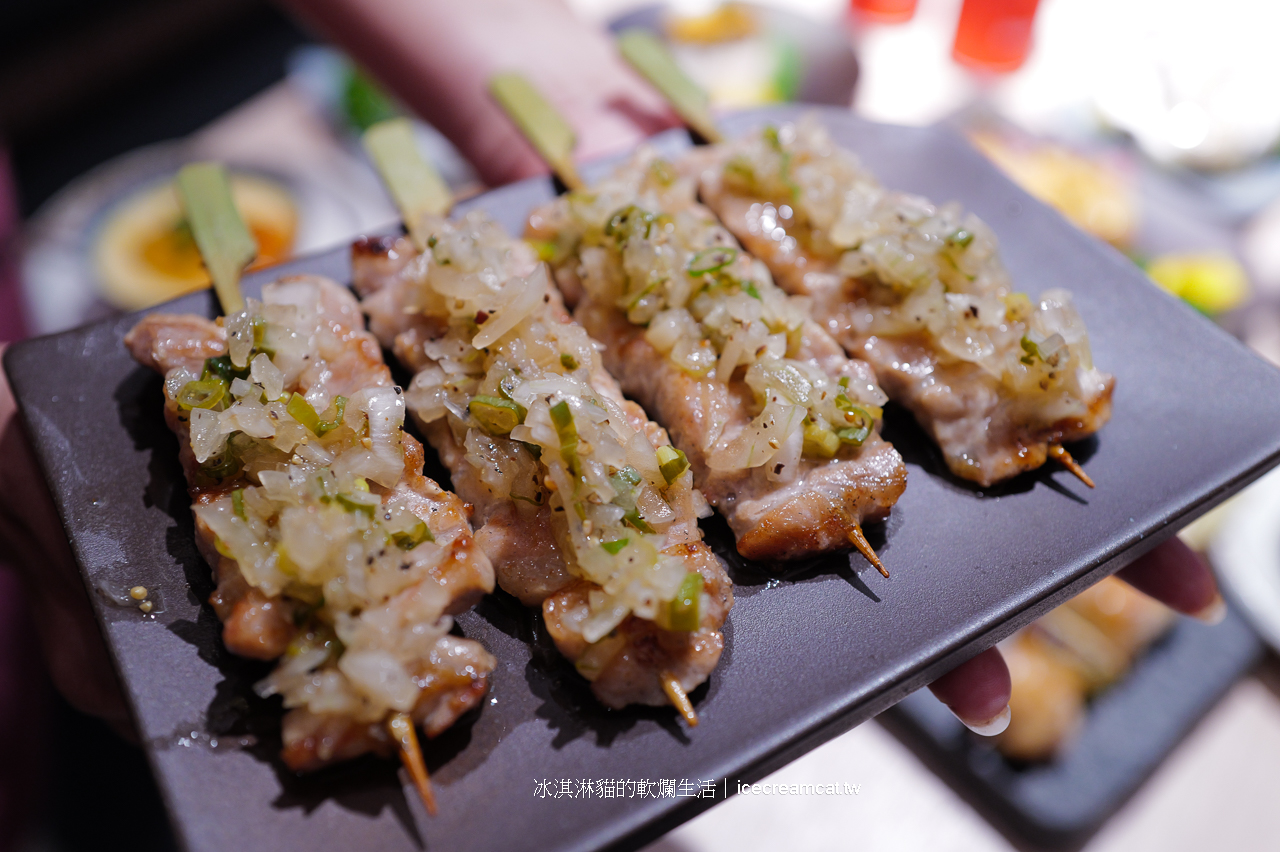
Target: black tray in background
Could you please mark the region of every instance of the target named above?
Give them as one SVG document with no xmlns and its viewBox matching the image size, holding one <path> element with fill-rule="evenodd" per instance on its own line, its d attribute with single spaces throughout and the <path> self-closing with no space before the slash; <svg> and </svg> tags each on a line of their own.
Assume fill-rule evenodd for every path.
<svg viewBox="0 0 1280 852">
<path fill-rule="evenodd" d="M 1211 627 L 1184 616 L 1138 660 L 1124 678 L 1089 703 L 1079 735 L 1051 762 L 1018 765 L 1002 757 L 993 745 L 970 733 L 928 690 L 918 691 L 876 718 L 996 826 L 1026 847 L 1061 850 L 1081 846 L 1118 809 L 1230 687 L 1262 657 L 1265 646 L 1234 608 L 1223 622 Z"/>
<path fill-rule="evenodd" d="M 761 777 L 875 714 L 1117 569 L 1264 472 L 1280 458 L 1280 374 L 1202 317 L 1160 292 L 1124 256 L 1084 235 L 1015 186 L 959 137 L 942 129 L 881 126 L 828 107 L 814 111 L 840 142 L 858 152 L 886 183 L 940 200 L 958 199 L 988 222 L 1000 237 L 1006 262 L 1023 289 L 1069 288 L 1089 327 L 1096 361 L 1118 377 L 1113 420 L 1097 438 L 1072 448 L 1099 486 L 1092 492 L 1052 465 L 982 493 L 948 475 L 936 451 L 906 416 L 890 414 L 885 432 L 908 462 L 909 486 L 886 524 L 868 532 L 893 576 L 884 580 L 859 557 L 826 556 L 771 582 L 768 571 L 737 559 L 723 522 L 708 523 L 707 540 L 728 559 L 737 597 L 720 666 L 694 697 L 703 724 L 686 731 L 667 708 L 605 711 L 548 643 L 537 618 L 499 594 L 457 620 L 463 633 L 484 643 L 499 659 L 489 703 L 427 746 L 441 814 L 429 819 L 390 761 L 362 760 L 302 779 L 287 773 L 277 759 L 279 704 L 257 700 L 250 687 L 267 668 L 229 655 L 220 645 L 218 620 L 207 604 L 210 572 L 197 553 L 175 439 L 163 424 L 161 380 L 132 362 L 120 343 L 138 314 L 14 345 L 4 363 L 88 587 L 141 584 L 160 590 L 165 610 L 149 618 L 93 595 L 96 610 L 178 835 L 190 851 L 578 849 L 637 848 L 712 804 L 737 784 Z M 611 780 L 712 781 L 715 798 L 540 798 L 538 780 Z M 531 207 L 552 197 L 551 181 L 538 178 L 470 199 L 462 208 L 484 208 L 516 230 Z M 349 282 L 349 250 L 341 248 L 257 274 L 245 282 L 250 295 L 276 275 L 311 271 Z M 733 114 L 723 122 L 729 134 L 802 114 L 793 106 Z M 211 294 L 200 292 L 164 308 L 214 316 Z M 688 138 L 668 134 L 662 144 L 683 147 Z"/>
</svg>

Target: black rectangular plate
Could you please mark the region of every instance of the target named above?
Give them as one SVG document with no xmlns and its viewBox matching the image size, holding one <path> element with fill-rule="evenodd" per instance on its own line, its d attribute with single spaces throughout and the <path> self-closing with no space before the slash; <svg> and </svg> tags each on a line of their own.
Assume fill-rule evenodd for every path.
<svg viewBox="0 0 1280 852">
<path fill-rule="evenodd" d="M 1079 847 L 1116 811 L 1195 724 L 1241 676 L 1262 658 L 1264 645 L 1240 615 L 1232 609 L 1225 621 L 1212 627 L 1181 617 L 1171 631 L 1137 660 L 1127 676 L 1089 703 L 1079 734 L 1051 762 L 1018 765 L 1004 759 L 992 745 L 971 733 L 926 689 L 913 694 L 877 718 L 968 801 L 1023 846 L 1051 849 Z"/>
<path fill-rule="evenodd" d="M 711 521 L 707 538 L 729 561 L 738 601 L 726 628 L 726 651 L 709 683 L 694 694 L 702 724 L 686 731 L 667 708 L 604 711 L 547 642 L 539 621 L 506 597 L 494 596 L 458 621 L 465 634 L 483 642 L 499 660 L 489 703 L 428 747 L 441 813 L 428 820 L 389 762 L 364 760 L 299 780 L 276 761 L 278 706 L 255 699 L 250 686 L 266 669 L 225 653 L 209 606 L 210 573 L 197 554 L 175 440 L 163 425 L 161 381 L 132 362 L 120 343 L 138 314 L 15 345 L 4 362 L 87 584 L 145 585 L 162 590 L 164 612 L 152 618 L 93 599 L 179 836 L 190 850 L 451 849 L 583 850 L 639 846 L 712 804 L 712 798 L 540 798 L 538 781 L 703 780 L 751 781 L 863 721 L 1118 568 L 1280 461 L 1280 374 L 1222 331 L 1154 288 L 1130 261 L 1081 233 L 1017 188 L 961 139 L 948 131 L 875 125 L 830 107 L 816 111 L 838 141 L 859 153 L 888 185 L 964 204 L 993 226 L 1019 288 L 1035 293 L 1054 286 L 1071 289 L 1090 330 L 1096 362 L 1118 376 L 1113 420 L 1097 439 L 1073 448 L 1098 484 L 1094 492 L 1052 466 L 982 493 L 949 476 L 924 435 L 900 412 L 890 414 L 885 433 L 909 462 L 909 487 L 885 526 L 868 532 L 893 576 L 884 580 L 859 557 L 834 556 L 796 567 L 780 581 L 735 557 L 725 525 Z M 551 181 L 536 178 L 471 199 L 462 208 L 484 208 L 518 231 L 529 208 L 552 197 Z M 342 248 L 250 277 L 247 293 L 279 274 L 310 271 L 349 281 L 348 250 Z M 730 134 L 801 114 L 792 106 L 734 114 L 724 122 Z M 211 294 L 200 292 L 164 308 L 214 316 Z M 679 147 L 688 141 L 668 133 L 660 144 Z"/>
</svg>

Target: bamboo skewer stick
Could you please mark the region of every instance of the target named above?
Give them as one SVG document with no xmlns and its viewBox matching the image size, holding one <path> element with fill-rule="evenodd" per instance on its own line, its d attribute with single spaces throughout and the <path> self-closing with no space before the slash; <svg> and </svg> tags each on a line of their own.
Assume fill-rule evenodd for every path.
<svg viewBox="0 0 1280 852">
<path fill-rule="evenodd" d="M 574 165 L 572 153 L 577 141 L 573 130 L 528 80 L 518 73 L 508 72 L 495 75 L 490 81 L 489 86 L 491 95 L 517 126 L 520 131 L 552 169 L 564 185 L 572 191 L 583 190 L 585 186 Z"/>
<path fill-rule="evenodd" d="M 1048 456 L 1056 460 L 1091 489 L 1095 488 L 1095 484 L 1082 467 L 1061 444 L 1053 443 L 1048 446 Z"/>
<path fill-rule="evenodd" d="M 719 143 L 723 138 L 710 111 L 708 94 L 685 75 L 660 39 L 647 30 L 636 28 L 623 32 L 618 38 L 618 49 L 624 59 L 664 96 L 683 121 L 708 143 Z"/>
<path fill-rule="evenodd" d="M 226 169 L 220 163 L 206 162 L 187 165 L 180 170 L 175 181 L 180 202 L 204 263 L 210 274 L 224 314 L 231 315 L 244 310 L 244 300 L 239 286 L 242 270 L 258 254 L 258 246 L 235 206 Z"/>
<path fill-rule="evenodd" d="M 413 722 L 407 713 L 396 713 L 387 720 L 387 729 L 398 745 L 401 761 L 412 779 L 429 814 L 433 816 L 437 815 L 437 807 L 424 759 L 417 738 Z"/>
<path fill-rule="evenodd" d="M 665 694 L 690 727 L 697 727 L 699 719 L 686 693 L 675 675 L 667 671 L 662 671 L 660 676 Z"/>
<path fill-rule="evenodd" d="M 848 538 L 865 558 L 873 566 L 886 578 L 890 576 L 887 570 L 865 537 L 860 525 L 855 524 L 848 534 Z"/>
<path fill-rule="evenodd" d="M 436 170 L 422 157 L 417 148 L 411 124 L 408 119 L 400 118 L 381 122 L 370 127 L 363 136 L 362 142 L 384 184 L 401 214 L 404 223 L 419 251 L 426 251 L 429 234 L 423 232 L 424 218 L 430 215 L 445 215 L 453 205 L 453 195 Z"/>
</svg>

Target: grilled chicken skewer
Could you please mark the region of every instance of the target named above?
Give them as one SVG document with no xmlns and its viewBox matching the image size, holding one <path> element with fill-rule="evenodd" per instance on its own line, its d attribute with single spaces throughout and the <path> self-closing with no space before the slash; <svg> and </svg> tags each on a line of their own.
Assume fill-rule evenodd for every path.
<svg viewBox="0 0 1280 852">
<path fill-rule="evenodd" d="M 698 721 L 686 693 L 701 683 L 715 666 L 724 642 L 719 630 L 732 604 L 731 586 L 719 562 L 702 542 L 696 519 L 706 508 L 687 471 L 687 463 L 637 405 L 626 401 L 599 363 L 595 346 L 566 313 L 543 268 L 525 244 L 515 241 L 479 215 L 451 225 L 442 218 L 451 201 L 440 192 L 417 192 L 399 176 L 417 174 L 414 183 L 429 185 L 430 166 L 415 152 L 407 125 L 390 122 L 371 128 L 364 141 L 402 211 L 413 243 L 403 238 L 364 240 L 352 250 L 355 281 L 376 334 L 416 374 L 410 389 L 410 407 L 462 493 L 480 511 L 479 539 L 496 564 L 499 584 L 526 604 L 540 606 L 552 637 L 607 706 L 672 703 L 692 726 Z"/>
<path fill-rule="evenodd" d="M 182 170 L 178 186 L 206 262 L 216 270 L 221 300 L 241 307 L 218 324 L 200 317 L 156 314 L 141 320 L 125 339 L 135 359 L 165 376 L 166 419 L 180 439 L 180 455 L 193 500 L 198 546 L 215 571 L 217 588 L 210 600 L 224 625 L 223 641 L 234 654 L 281 663 L 258 690 L 285 696 L 283 760 L 300 772 L 369 752 L 400 750 L 429 811 L 436 810 L 412 724 L 419 721 L 432 736 L 480 701 L 495 661 L 478 643 L 448 635 L 452 614 L 465 610 L 493 587 L 492 566 L 474 542 L 463 503 L 422 476 L 422 446 L 401 430 L 404 405 L 350 292 L 323 278 L 295 278 L 272 284 L 246 307 L 238 288 L 239 269 L 252 255 L 252 241 L 235 211 L 221 167 L 205 163 Z"/>
<path fill-rule="evenodd" d="M 575 315 L 593 337 L 605 342 L 605 364 L 627 392 L 666 426 L 675 445 L 687 454 L 700 488 L 729 521 L 741 554 L 754 559 L 790 559 L 855 546 L 884 573 L 860 526 L 885 518 L 905 487 L 905 467 L 899 454 L 877 434 L 884 396 L 869 365 L 847 357 L 839 345 L 809 318 L 805 304 L 776 288 L 763 265 L 743 251 L 709 211 L 695 201 L 693 184 L 651 153 L 644 150 L 612 175 L 584 192 L 569 194 L 532 213 L 527 232 L 551 258 L 560 288 L 576 306 Z"/>
<path fill-rule="evenodd" d="M 765 129 L 742 139 L 693 153 L 683 167 L 700 175 L 701 197 L 740 240 L 767 264 L 784 290 L 811 298 L 813 315 L 853 354 L 870 362 L 890 398 L 905 405 L 940 446 L 951 472 L 985 487 L 1056 458 L 1092 488 L 1092 482 L 1061 444 L 1090 436 L 1109 420 L 1114 379 L 1093 366 L 1086 329 L 1066 290 L 1050 290 L 1034 300 L 1016 291 L 998 255 L 996 237 L 984 223 L 955 204 L 936 206 L 925 199 L 883 189 L 850 152 L 838 147 L 815 119 Z"/>
<path fill-rule="evenodd" d="M 457 492 L 476 508 L 477 538 L 494 563 L 499 585 L 527 605 L 540 605 L 551 637 L 608 707 L 667 704 L 671 681 L 685 694 L 703 682 L 717 663 L 724 643 L 720 630 L 732 602 L 731 584 L 720 562 L 702 541 L 696 518 L 707 510 L 684 460 L 638 406 L 625 400 L 602 366 L 593 341 L 569 317 L 532 250 L 477 213 L 453 224 L 437 217 L 421 225 L 431 234 L 427 253 L 417 254 L 407 238 L 369 239 L 353 249 L 354 280 L 374 332 L 416 374 L 405 396 L 409 409 L 450 472 Z"/>
<path fill-rule="evenodd" d="M 975 216 L 964 217 L 954 204 L 937 211 L 925 200 L 883 191 L 848 152 L 838 149 L 815 122 L 807 120 L 800 127 L 768 128 L 756 136 L 689 157 L 684 166 L 696 171 L 710 159 L 702 181 L 702 196 L 743 243 L 765 261 L 787 291 L 815 297 L 814 316 L 829 327 L 852 354 L 869 359 L 891 397 L 906 404 L 939 443 L 952 473 L 986 486 L 1054 458 L 1091 489 L 1095 484 L 1060 442 L 1090 435 L 1108 420 L 1113 378 L 1093 369 L 1084 329 L 1065 291 L 1046 292 L 1035 307 L 1025 295 L 1014 293 L 995 253 L 994 236 Z M 704 93 L 684 74 L 659 40 L 635 29 L 619 36 L 619 52 L 666 97 L 694 132 L 708 142 L 721 142 Z"/>
<path fill-rule="evenodd" d="M 154 314 L 142 319 L 125 340 L 136 360 L 166 376 L 165 418 L 179 438 L 202 553 L 214 568 L 218 588 L 210 599 L 223 623 L 223 641 L 234 654 L 281 663 L 257 689 L 284 697 L 283 760 L 293 770 L 308 771 L 367 752 L 392 753 L 396 744 L 385 727 L 396 714 L 408 714 L 433 737 L 480 701 L 495 661 L 478 643 L 450 635 L 451 615 L 468 609 L 493 587 L 493 567 L 473 538 L 463 502 L 422 475 L 422 445 L 403 432 L 404 403 L 350 293 L 324 278 L 286 278 L 265 288 L 262 299 L 220 325 L 199 317 Z"/>
</svg>

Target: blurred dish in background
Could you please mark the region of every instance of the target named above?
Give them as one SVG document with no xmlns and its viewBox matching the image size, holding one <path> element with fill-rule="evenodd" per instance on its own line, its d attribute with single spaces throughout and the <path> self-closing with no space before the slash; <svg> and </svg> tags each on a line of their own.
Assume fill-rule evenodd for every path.
<svg viewBox="0 0 1280 852">
<path fill-rule="evenodd" d="M 1036 762 L 1051 759 L 1074 738 L 1083 720 L 1087 701 L 1124 677 L 1137 656 L 1171 627 L 1175 616 L 1168 608 L 1110 576 L 1000 644 L 1012 677 L 1011 720 L 1008 729 L 997 738 L 997 748 L 1007 758 Z"/>
<path fill-rule="evenodd" d="M 1159 286 L 1208 316 L 1218 318 L 1245 305 L 1251 296 L 1250 276 L 1230 252 L 1230 233 L 1217 226 L 1178 215 L 1177 206 L 1192 206 L 1197 196 L 1178 191 L 1183 185 L 1151 175 L 1153 167 L 1141 165 L 1123 151 L 1108 149 L 1082 151 L 1061 143 L 1038 138 L 987 115 L 972 115 L 956 120 L 972 143 L 1027 192 L 1058 210 L 1076 226 L 1128 253 Z M 1270 248 L 1266 240 L 1256 240 L 1258 257 L 1265 257 Z"/>
<path fill-rule="evenodd" d="M 1208 170 L 1240 167 L 1267 153 L 1280 135 L 1280 100 L 1274 96 L 1275 80 L 1280 77 L 1280 51 L 1275 50 L 1275 35 L 1280 25 L 1280 4 L 1247 0 L 1139 0 L 1127 3 L 1092 0 L 1093 8 L 1081 8 L 1076 14 L 1108 23 L 1097 27 L 1092 62 L 1083 70 L 1092 74 L 1095 103 L 1109 122 L 1133 135 L 1139 146 L 1156 161 Z"/>
<path fill-rule="evenodd" d="M 850 106 L 858 73 L 857 61 L 845 30 L 783 10 L 745 3 L 726 3 L 701 14 L 685 14 L 661 5 L 647 6 L 612 20 L 609 28 L 616 33 L 638 26 L 664 38 L 683 70 L 709 94 L 713 107 L 728 109 L 791 101 Z"/>
<path fill-rule="evenodd" d="M 1222 520 L 1220 529 L 1209 547 L 1209 554 L 1225 593 L 1243 612 L 1252 625 L 1276 651 L 1280 653 L 1280 470 L 1268 474 L 1234 499 L 1230 513 Z"/>
<path fill-rule="evenodd" d="M 1164 289 L 1211 317 L 1240 307 L 1250 296 L 1249 281 L 1244 269 L 1235 259 L 1225 252 L 1188 252 L 1166 254 L 1155 257 L 1146 264 L 1148 275 Z"/>
<path fill-rule="evenodd" d="M 170 180 L 141 188 L 106 211 L 104 222 L 93 240 L 93 263 L 103 295 L 112 305 L 128 311 L 145 308 L 210 285 L 210 281 Z M 258 254 L 249 270 L 280 262 L 290 256 L 297 232 L 298 214 L 294 200 L 286 187 L 277 181 L 258 175 L 238 173 L 232 175 L 232 190 L 236 205 L 258 244 Z"/>
<path fill-rule="evenodd" d="M 1139 224 L 1139 210 L 1132 176 L 1102 157 L 1085 155 L 1059 145 L 991 130 L 981 130 L 970 133 L 970 140 L 1012 179 L 1033 196 L 1055 208 L 1082 229 L 1120 248 L 1125 248 L 1132 243 Z"/>
<path fill-rule="evenodd" d="M 1135 658 L 1126 675 L 1086 701 L 1078 715 L 1073 708 L 1081 675 L 1041 674 L 1043 685 L 1036 694 L 1048 714 L 1040 718 L 1041 731 L 1024 729 L 1021 734 L 1051 742 L 1056 727 L 1073 733 L 1049 760 L 1015 760 L 1005 756 L 990 740 L 972 734 L 929 691 L 920 689 L 878 719 L 1019 847 L 1080 849 L 1105 820 L 1116 811 L 1194 726 L 1262 656 L 1263 644 L 1235 610 L 1229 610 L 1225 621 L 1211 627 L 1191 618 L 1175 618 L 1170 629 Z M 1008 737 L 1018 734 L 1012 723 L 1036 710 L 1024 689 L 1022 703 L 1013 709 Z M 1010 667 L 1017 683 L 1031 681 L 1036 673 L 1015 674 L 1021 662 L 1011 653 Z M 1041 656 L 1046 673 L 1062 669 L 1060 658 Z"/>
</svg>

